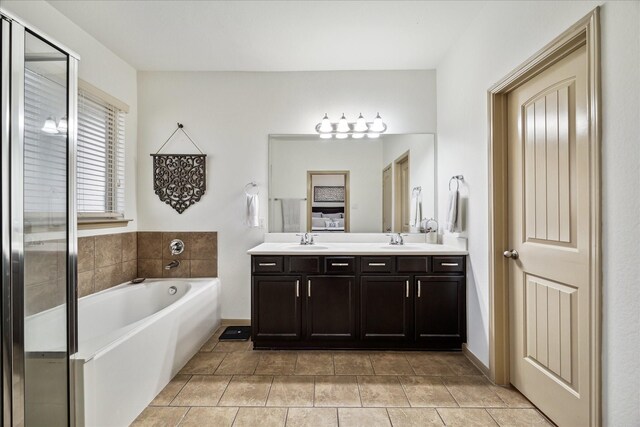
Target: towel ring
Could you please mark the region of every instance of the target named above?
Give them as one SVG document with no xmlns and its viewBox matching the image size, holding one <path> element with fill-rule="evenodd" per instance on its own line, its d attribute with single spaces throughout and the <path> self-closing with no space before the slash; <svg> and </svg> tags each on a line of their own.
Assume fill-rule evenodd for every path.
<svg viewBox="0 0 640 427">
<path fill-rule="evenodd" d="M 457 176 L 453 176 L 450 178 L 448 188 L 449 186 L 449 191 L 452 191 L 451 185 L 452 181 L 455 181 L 456 185 L 455 191 L 459 191 L 459 187 L 460 181 L 464 179 L 462 175 L 455 175 Z"/>
<path fill-rule="evenodd" d="M 247 196 L 259 195 L 259 190 L 258 186 L 255 182 L 251 182 L 247 184 L 246 184 L 244 188 L 244 191 Z M 255 193 L 250 191 L 255 190 Z"/>
</svg>

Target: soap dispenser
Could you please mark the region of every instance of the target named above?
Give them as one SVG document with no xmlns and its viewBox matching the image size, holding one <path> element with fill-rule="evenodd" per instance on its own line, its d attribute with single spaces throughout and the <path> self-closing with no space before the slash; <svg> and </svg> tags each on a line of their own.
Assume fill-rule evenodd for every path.
<svg viewBox="0 0 640 427">
<path fill-rule="evenodd" d="M 424 229 L 426 234 L 426 243 L 433 244 L 438 244 L 438 232 L 439 224 L 433 217 L 425 221 Z"/>
</svg>

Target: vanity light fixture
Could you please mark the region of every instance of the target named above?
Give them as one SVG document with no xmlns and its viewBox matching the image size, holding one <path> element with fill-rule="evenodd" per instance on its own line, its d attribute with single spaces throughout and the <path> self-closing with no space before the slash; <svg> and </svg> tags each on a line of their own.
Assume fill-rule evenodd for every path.
<svg viewBox="0 0 640 427">
<path fill-rule="evenodd" d="M 383 121 L 379 113 L 372 122 L 367 122 L 361 113 L 359 115 L 356 121 L 352 123 L 348 122 L 344 114 L 344 112 L 337 123 L 332 123 L 325 112 L 323 119 L 316 126 L 316 131 L 322 139 L 330 139 L 334 137 L 338 139 L 344 139 L 351 137 L 354 139 L 360 139 L 366 136 L 373 139 L 377 138 L 387 130 L 387 126 Z"/>
<path fill-rule="evenodd" d="M 62 133 L 66 133 L 68 129 L 68 123 L 66 115 L 65 117 L 61 118 L 59 122 L 58 123 L 57 128 L 58 132 Z"/>
</svg>

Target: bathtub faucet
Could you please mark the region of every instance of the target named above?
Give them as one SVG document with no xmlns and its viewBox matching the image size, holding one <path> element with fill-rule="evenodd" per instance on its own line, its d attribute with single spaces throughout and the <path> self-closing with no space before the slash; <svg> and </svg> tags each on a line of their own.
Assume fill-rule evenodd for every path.
<svg viewBox="0 0 640 427">
<path fill-rule="evenodd" d="M 176 268 L 180 265 L 180 261 L 178 260 L 173 260 L 163 268 L 166 270 L 170 270 Z"/>
</svg>

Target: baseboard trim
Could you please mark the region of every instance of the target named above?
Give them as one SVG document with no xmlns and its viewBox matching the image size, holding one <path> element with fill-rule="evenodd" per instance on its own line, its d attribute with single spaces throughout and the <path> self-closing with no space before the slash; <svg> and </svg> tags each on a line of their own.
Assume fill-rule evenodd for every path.
<svg viewBox="0 0 640 427">
<path fill-rule="evenodd" d="M 488 367 L 478 359 L 476 355 L 469 350 L 467 344 L 463 342 L 462 346 L 462 350 L 465 355 L 487 378 L 490 378 L 490 371 Z"/>
<path fill-rule="evenodd" d="M 221 322 L 221 326 L 250 326 L 251 324 L 251 320 L 249 319 L 222 319 Z"/>
</svg>

